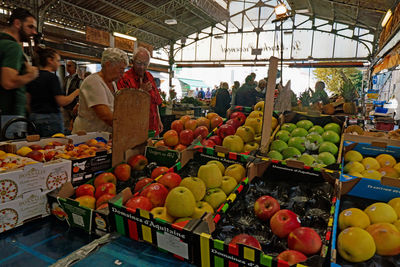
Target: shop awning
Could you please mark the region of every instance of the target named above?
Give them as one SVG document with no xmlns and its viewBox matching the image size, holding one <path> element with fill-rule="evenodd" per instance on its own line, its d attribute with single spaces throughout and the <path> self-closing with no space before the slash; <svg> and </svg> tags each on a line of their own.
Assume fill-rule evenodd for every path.
<svg viewBox="0 0 400 267">
<path fill-rule="evenodd" d="M 188 86 L 192 89 L 199 88 L 206 88 L 211 87 L 205 83 L 201 80 L 190 79 L 184 78 L 178 78 L 179 81 L 184 84 Z"/>
</svg>

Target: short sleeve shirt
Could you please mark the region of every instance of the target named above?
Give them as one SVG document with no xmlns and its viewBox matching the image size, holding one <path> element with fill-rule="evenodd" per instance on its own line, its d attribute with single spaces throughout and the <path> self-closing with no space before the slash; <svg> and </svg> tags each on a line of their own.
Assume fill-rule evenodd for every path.
<svg viewBox="0 0 400 267">
<path fill-rule="evenodd" d="M 149 130 L 154 130 L 158 136 L 159 132 L 158 108 L 158 107 L 162 102 L 162 100 L 153 77 L 150 72 L 146 72 L 142 83 L 151 82 L 153 88 L 149 92 L 151 98 L 150 105 L 149 126 Z M 129 88 L 139 89 L 140 85 L 140 77 L 135 73 L 133 67 L 131 69 L 124 73 L 123 77 L 119 80 L 118 85 L 118 89 Z"/>
<path fill-rule="evenodd" d="M 24 61 L 24 56 L 22 48 L 13 37 L 5 33 L 0 33 L 0 68 L 6 67 L 14 69 L 21 75 L 25 72 Z M 4 89 L 0 84 L 0 107 L 2 115 L 17 115 L 26 116 L 26 102 L 25 87 L 17 88 L 9 90 Z"/>
<path fill-rule="evenodd" d="M 78 117 L 75 119 L 72 133 L 75 133 L 79 131 L 84 131 L 88 132 L 101 131 L 112 132 L 112 127 L 107 124 L 98 117 L 94 111 L 93 107 L 100 104 L 105 105 L 113 112 L 114 108 L 114 94 L 110 90 L 104 80 L 100 77 L 98 73 L 94 73 L 87 77 L 82 83 L 80 88 L 79 101 Z"/>
<path fill-rule="evenodd" d="M 31 101 L 30 105 L 32 113 L 49 114 L 47 113 L 59 113 L 60 109 L 55 97 L 59 95 L 63 95 L 60 82 L 56 74 L 45 70 L 40 70 L 38 78 L 37 78 L 26 86 L 27 91 L 31 96 Z"/>
</svg>

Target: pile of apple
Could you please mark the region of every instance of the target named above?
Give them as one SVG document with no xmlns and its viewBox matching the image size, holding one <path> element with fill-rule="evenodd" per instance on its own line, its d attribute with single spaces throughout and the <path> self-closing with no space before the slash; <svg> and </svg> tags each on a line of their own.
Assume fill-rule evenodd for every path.
<svg viewBox="0 0 400 267">
<path fill-rule="evenodd" d="M 301 223 L 299 218 L 293 211 L 286 209 L 280 209 L 280 204 L 276 199 L 268 195 L 264 195 L 257 199 L 254 204 L 254 213 L 260 220 L 266 223 L 269 223 L 271 231 L 279 238 L 287 238 L 288 248 L 290 249 L 280 253 L 277 257 L 277 259 L 285 261 L 292 265 L 306 260 L 308 255 L 309 256 L 316 254 L 320 251 L 322 244 L 320 236 L 314 229 L 307 227 L 301 227 Z M 261 246 L 255 237 L 245 234 L 241 234 L 232 238 L 231 244 L 241 243 L 262 250 Z"/>
<path fill-rule="evenodd" d="M 275 139 L 270 146 L 270 150 L 267 155 L 269 158 L 277 160 L 294 159 L 303 162 L 305 165 L 315 167 L 324 167 L 335 163 L 338 150 L 338 146 L 340 141 L 341 127 L 336 123 L 329 123 L 322 127 L 318 125 L 314 125 L 310 120 L 301 120 L 296 123 L 284 123 L 276 134 Z"/>
<path fill-rule="evenodd" d="M 188 115 L 183 116 L 178 120 L 173 121 L 171 125 L 171 129 L 163 134 L 163 139 L 155 143 L 154 147 L 166 146 L 172 149 L 180 151 L 184 150 L 188 146 L 193 142 L 193 140 L 200 136 L 204 140 L 208 135 L 210 130 L 214 129 L 223 122 L 223 119 L 215 113 L 210 113 L 205 117 L 200 117 L 196 119 L 193 119 Z"/>
<path fill-rule="evenodd" d="M 345 165 L 344 166 L 344 173 L 354 176 L 380 180 L 382 176 L 383 177 L 400 178 L 400 161 L 398 164 L 394 157 L 388 154 L 381 154 L 375 157 L 363 157 L 362 154 L 354 150 L 352 150 L 345 153 L 344 158 Z"/>
<path fill-rule="evenodd" d="M 341 231 L 337 239 L 337 249 L 341 257 L 347 261 L 355 263 L 367 261 L 376 254 L 383 256 L 395 256 L 400 254 L 400 198 L 395 198 L 386 203 L 380 202 L 370 205 L 363 211 L 357 208 L 350 208 L 342 211 L 339 215 L 338 226 Z"/>
<path fill-rule="evenodd" d="M 32 160 L 31 158 L 23 157 L 19 155 L 3 152 L 5 151 L 0 150 L 0 171 L 4 171 L 24 167 L 25 165 L 38 163 L 37 162 L 37 161 Z"/>
<path fill-rule="evenodd" d="M 237 185 L 245 176 L 245 168 L 239 164 L 235 164 L 231 165 L 226 168 L 221 162 L 213 160 L 204 165 L 200 166 L 197 173 L 197 177 L 187 177 L 182 179 L 180 175 L 171 171 L 165 167 L 159 167 L 153 170 L 152 174 L 152 178 L 145 178 L 138 181 L 135 186 L 134 190 L 135 194 L 123 204 L 130 212 L 135 213 L 137 208 L 150 211 L 153 216 L 171 223 L 176 223 L 193 219 L 201 218 L 205 212 L 213 214 L 220 205 L 226 201 L 227 196 L 234 190 Z"/>
</svg>

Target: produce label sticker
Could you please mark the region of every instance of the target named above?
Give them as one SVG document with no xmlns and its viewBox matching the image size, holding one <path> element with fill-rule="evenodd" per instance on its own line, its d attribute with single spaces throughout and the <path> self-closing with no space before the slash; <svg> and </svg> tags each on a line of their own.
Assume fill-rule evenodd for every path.
<svg viewBox="0 0 400 267">
<path fill-rule="evenodd" d="M 181 241 L 181 239 L 175 236 L 165 232 L 161 232 L 157 231 L 157 243 L 158 247 L 174 254 L 182 257 L 188 260 L 189 258 L 189 251 L 188 244 L 184 242 Z"/>
</svg>

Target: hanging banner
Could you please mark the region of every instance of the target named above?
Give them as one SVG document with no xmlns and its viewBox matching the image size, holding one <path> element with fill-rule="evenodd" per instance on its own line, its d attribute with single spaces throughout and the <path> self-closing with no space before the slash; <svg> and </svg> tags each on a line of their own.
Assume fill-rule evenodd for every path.
<svg viewBox="0 0 400 267">
<path fill-rule="evenodd" d="M 127 39 L 115 36 L 114 39 L 114 45 L 115 47 L 129 52 L 133 52 L 134 48 L 135 41 Z"/>
<path fill-rule="evenodd" d="M 151 57 L 153 56 L 153 51 L 154 47 L 151 45 L 147 43 L 139 41 L 138 43 L 138 47 L 143 47 L 147 49 L 150 53 Z"/>
<path fill-rule="evenodd" d="M 110 33 L 87 26 L 86 27 L 86 41 L 98 44 L 105 46 L 110 46 Z"/>
</svg>

